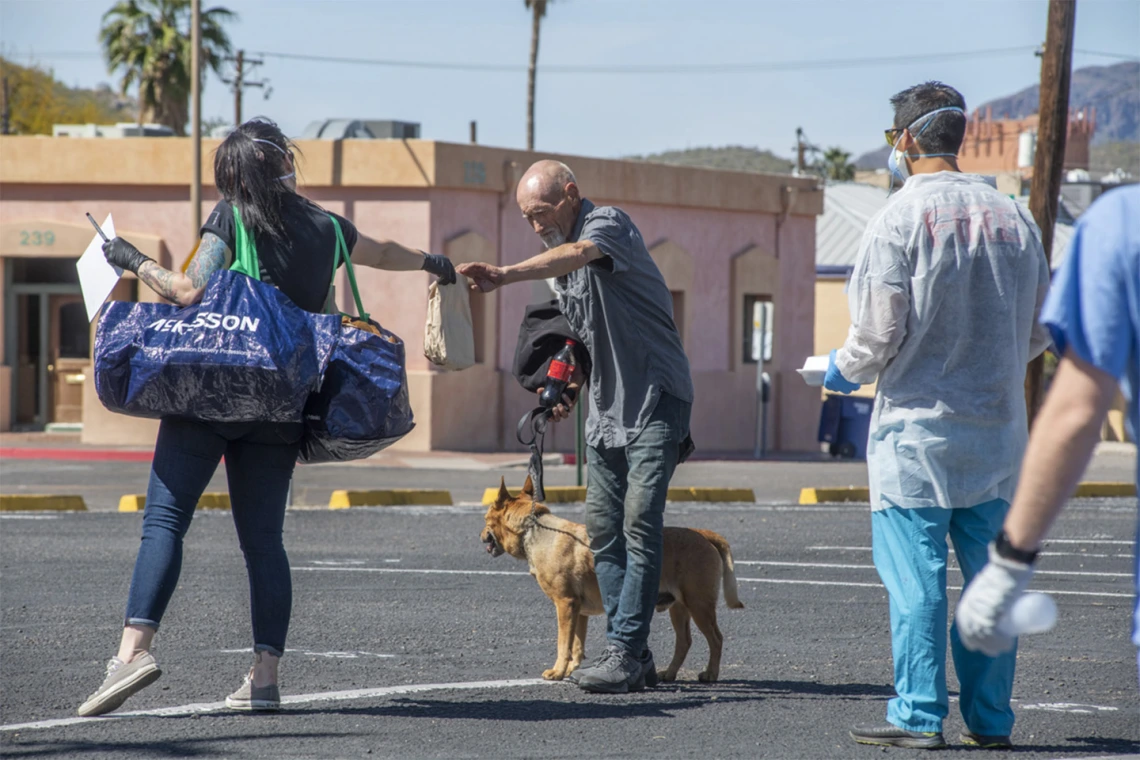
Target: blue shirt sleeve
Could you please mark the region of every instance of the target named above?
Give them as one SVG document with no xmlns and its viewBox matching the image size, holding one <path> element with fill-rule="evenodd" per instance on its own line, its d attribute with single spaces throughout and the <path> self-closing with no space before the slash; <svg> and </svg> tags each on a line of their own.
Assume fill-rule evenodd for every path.
<svg viewBox="0 0 1140 760">
<path fill-rule="evenodd" d="M 1136 341 L 1128 294 L 1130 271 L 1126 258 L 1128 254 L 1128 215 L 1123 203 L 1102 202 L 1091 207 L 1078 223 L 1068 256 L 1055 276 L 1039 320 L 1049 328 L 1059 355 L 1069 350 L 1085 362 L 1119 380 L 1125 372 L 1132 346 Z"/>
<path fill-rule="evenodd" d="M 630 266 L 631 250 L 632 243 L 631 236 L 639 234 L 629 218 L 621 211 L 612 207 L 597 207 L 586 219 L 578 239 L 591 242 L 610 260 L 611 271 L 617 273 L 628 270 Z"/>
</svg>

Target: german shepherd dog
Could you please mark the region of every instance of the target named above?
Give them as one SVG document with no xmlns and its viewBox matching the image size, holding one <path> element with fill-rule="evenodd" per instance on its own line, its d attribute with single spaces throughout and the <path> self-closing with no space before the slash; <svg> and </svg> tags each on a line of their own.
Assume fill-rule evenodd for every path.
<svg viewBox="0 0 1140 760">
<path fill-rule="evenodd" d="M 529 475 L 520 496 L 512 497 L 502 480 L 496 500 L 485 513 L 485 528 L 480 537 L 489 553 L 496 557 L 505 553 L 528 562 L 530 574 L 535 577 L 542 591 L 555 603 L 558 622 L 557 658 L 553 667 L 542 672 L 545 680 L 562 680 L 583 663 L 588 616 L 605 614 L 585 526 L 554 516 L 545 505 L 533 502 L 533 487 Z M 674 657 L 668 667 L 658 674 L 661 681 L 674 681 L 692 643 L 689 622 L 693 620 L 708 642 L 709 660 L 706 669 L 698 675 L 701 682 L 717 681 L 722 652 L 723 636 L 717 624 L 718 589 L 722 584 L 728 608 L 743 608 L 738 596 L 732 554 L 727 540 L 713 531 L 665 526 L 663 558 L 657 612 L 669 610 L 676 636 Z"/>
</svg>

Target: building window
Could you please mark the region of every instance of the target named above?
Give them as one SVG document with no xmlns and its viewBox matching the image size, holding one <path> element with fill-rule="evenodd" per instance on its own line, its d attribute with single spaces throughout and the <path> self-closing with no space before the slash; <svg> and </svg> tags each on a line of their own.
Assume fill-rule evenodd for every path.
<svg viewBox="0 0 1140 760">
<path fill-rule="evenodd" d="M 672 298 L 673 321 L 683 344 L 685 335 L 684 325 L 685 305 L 685 295 L 684 291 L 670 291 Z"/>
<path fill-rule="evenodd" d="M 746 294 L 743 303 L 742 316 L 743 322 L 742 363 L 747 364 L 756 363 L 759 350 L 763 348 L 764 361 L 768 363 L 772 359 L 774 327 L 774 307 L 770 296 Z"/>
</svg>

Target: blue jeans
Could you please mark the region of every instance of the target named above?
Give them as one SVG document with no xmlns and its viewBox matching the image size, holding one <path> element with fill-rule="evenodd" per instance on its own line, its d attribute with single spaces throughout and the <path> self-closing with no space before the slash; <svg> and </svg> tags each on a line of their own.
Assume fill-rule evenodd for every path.
<svg viewBox="0 0 1140 760">
<path fill-rule="evenodd" d="M 988 544 L 998 534 L 1009 506 L 1004 500 L 997 500 L 962 509 L 892 507 L 872 512 L 873 561 L 889 594 L 895 689 L 898 695 L 888 703 L 887 720 L 894 725 L 911 731 L 938 732 L 948 712 L 946 661 L 948 599 L 946 590 L 947 534 L 953 543 L 958 562 L 967 585 L 988 561 Z M 964 648 L 953 625 L 948 636 L 960 686 L 960 707 L 967 729 L 981 735 L 1010 735 L 1015 719 L 1010 705 L 1017 649 L 994 658 Z"/>
<path fill-rule="evenodd" d="M 625 447 L 607 448 L 603 445 L 588 447 L 588 478 L 586 500 L 586 525 L 607 621 L 607 638 L 638 656 L 645 650 L 658 595 L 663 552 L 663 516 L 668 486 L 677 462 L 680 444 L 688 433 L 691 405 L 668 394 L 662 394 L 644 430 Z"/>
<path fill-rule="evenodd" d="M 182 560 L 182 543 L 199 500 L 224 455 L 233 517 L 249 578 L 254 650 L 283 656 L 292 602 L 290 567 L 281 536 L 289 487 L 299 448 L 300 426 L 257 423 L 203 423 L 167 417 L 161 423 L 154 454 L 143 519 L 141 543 L 130 588 L 125 623 L 157 629 L 179 580 Z"/>
</svg>

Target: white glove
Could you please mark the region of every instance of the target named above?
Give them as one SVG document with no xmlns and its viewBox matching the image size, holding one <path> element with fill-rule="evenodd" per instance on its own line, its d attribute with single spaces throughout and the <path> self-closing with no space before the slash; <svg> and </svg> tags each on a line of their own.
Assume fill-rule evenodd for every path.
<svg viewBox="0 0 1140 760">
<path fill-rule="evenodd" d="M 989 545 L 989 562 L 975 577 L 963 592 L 956 611 L 956 624 L 961 641 L 966 648 L 972 651 L 981 651 L 992 658 L 1011 650 L 1016 638 L 1001 630 L 999 624 L 1009 613 L 1011 608 L 1027 587 L 1033 574 L 1033 566 L 1001 557 L 997 554 L 995 543 Z"/>
</svg>

